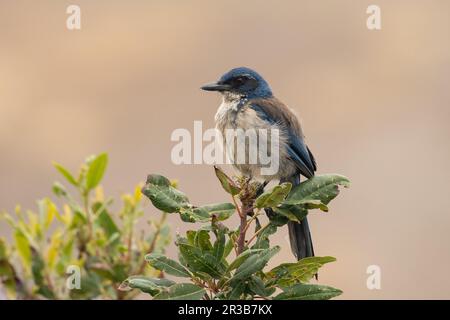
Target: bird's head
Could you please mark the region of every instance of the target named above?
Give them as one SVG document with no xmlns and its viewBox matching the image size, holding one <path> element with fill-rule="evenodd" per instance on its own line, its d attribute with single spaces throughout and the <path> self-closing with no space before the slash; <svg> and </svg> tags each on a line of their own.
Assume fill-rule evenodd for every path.
<svg viewBox="0 0 450 320">
<path fill-rule="evenodd" d="M 221 93 L 226 97 L 253 98 L 264 98 L 273 96 L 271 90 L 267 82 L 255 71 L 245 67 L 241 67 L 230 70 L 226 73 L 216 82 L 202 86 L 201 89 L 209 91 L 217 91 Z"/>
</svg>

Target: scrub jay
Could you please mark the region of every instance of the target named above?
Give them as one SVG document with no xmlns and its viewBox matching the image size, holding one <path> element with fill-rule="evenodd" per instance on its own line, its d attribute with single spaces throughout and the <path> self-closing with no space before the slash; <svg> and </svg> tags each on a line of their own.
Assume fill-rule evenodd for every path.
<svg viewBox="0 0 450 320">
<path fill-rule="evenodd" d="M 300 175 L 311 178 L 316 170 L 316 162 L 311 152 L 305 143 L 300 123 L 294 113 L 284 104 L 274 96 L 267 82 L 256 72 L 248 68 L 240 67 L 231 70 L 225 74 L 215 83 L 202 86 L 203 90 L 221 92 L 223 100 L 215 116 L 216 128 L 225 136 L 225 130 L 230 129 L 256 130 L 263 129 L 268 130 L 279 129 L 279 153 L 279 168 L 277 174 L 267 177 L 262 177 L 267 180 L 275 179 L 284 182 L 291 182 L 294 187 L 300 183 Z M 289 234 L 292 252 L 298 260 L 307 257 L 314 256 L 312 241 L 306 216 L 300 223 L 292 221 L 288 222 Z M 233 164 L 241 173 L 250 177 L 257 177 L 262 165 L 254 164 Z"/>
</svg>

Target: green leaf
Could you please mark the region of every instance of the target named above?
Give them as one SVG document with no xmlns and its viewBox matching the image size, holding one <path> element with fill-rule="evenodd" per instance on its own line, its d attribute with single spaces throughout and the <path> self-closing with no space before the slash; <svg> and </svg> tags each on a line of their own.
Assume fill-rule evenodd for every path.
<svg viewBox="0 0 450 320">
<path fill-rule="evenodd" d="M 340 295 L 343 291 L 328 286 L 305 284 L 298 284 L 291 287 L 284 289 L 284 292 L 274 297 L 274 300 L 327 300 Z"/>
<path fill-rule="evenodd" d="M 224 257 L 225 249 L 225 245 L 226 241 L 225 234 L 226 233 L 224 229 L 218 229 L 217 232 L 216 236 L 216 240 L 214 244 L 212 255 L 219 261 Z"/>
<path fill-rule="evenodd" d="M 248 288 L 249 288 L 251 292 L 262 297 L 265 297 L 270 295 L 270 292 L 266 287 L 263 280 L 260 277 L 256 276 L 252 276 L 248 282 Z"/>
<path fill-rule="evenodd" d="M 266 249 L 270 247 L 269 237 L 276 232 L 277 228 L 278 227 L 271 223 L 268 226 L 257 235 L 257 239 L 255 243 L 252 247 L 252 249 Z"/>
<path fill-rule="evenodd" d="M 113 270 L 112 269 L 109 265 L 100 263 L 89 264 L 89 270 L 94 273 L 100 277 L 104 279 L 110 280 L 115 282 L 117 280 L 122 282 L 125 277 L 126 280 L 127 276 L 124 277 L 124 278 L 118 279 L 116 277 Z"/>
<path fill-rule="evenodd" d="M 170 185 L 170 181 L 166 178 L 162 176 L 153 174 L 148 176 L 146 185 L 142 188 L 142 193 L 149 198 L 152 202 L 154 206 L 160 210 L 170 213 L 179 212 L 181 208 L 185 208 L 186 210 L 192 207 L 189 203 L 189 201 L 186 195 L 178 190 L 174 188 Z"/>
<path fill-rule="evenodd" d="M 273 208 L 273 211 L 278 214 L 282 216 L 287 218 L 289 220 L 297 222 L 301 222 L 300 221 L 294 213 L 286 207 L 281 207 L 277 208 Z"/>
<path fill-rule="evenodd" d="M 103 203 L 99 202 L 95 202 L 92 207 L 95 214 L 96 213 L 97 214 L 96 219 L 96 223 L 104 230 L 106 235 L 107 235 L 108 239 L 115 234 L 118 233 L 120 234 L 120 231 L 118 227 L 107 210 L 106 209 Z"/>
<path fill-rule="evenodd" d="M 43 259 L 37 251 L 33 249 L 32 252 L 32 274 L 34 282 L 37 287 L 37 288 L 36 292 L 49 299 L 53 299 L 55 298 L 54 294 L 45 282 L 44 279 L 44 269 L 45 267 Z"/>
<path fill-rule="evenodd" d="M 240 265 L 237 269 L 232 279 L 232 282 L 240 281 L 249 277 L 255 273 L 262 270 L 268 262 L 274 255 L 280 251 L 280 247 L 277 246 L 270 249 L 266 249 L 259 253 L 253 254 Z"/>
<path fill-rule="evenodd" d="M 228 297 L 229 300 L 240 300 L 242 295 L 244 294 L 247 287 L 247 283 L 243 282 L 245 281 L 241 281 L 236 283 L 232 286 L 232 289 L 229 294 Z"/>
<path fill-rule="evenodd" d="M 234 247 L 234 241 L 231 239 L 229 239 L 226 243 L 223 256 L 225 258 L 229 256 L 229 255 L 232 251 Z"/>
<path fill-rule="evenodd" d="M 72 258 L 72 254 L 73 252 L 75 239 L 71 236 L 69 236 L 66 242 L 61 244 L 58 251 L 55 253 L 60 255 L 56 258 L 58 258 L 58 262 L 56 263 L 56 267 L 57 273 L 61 275 L 66 273 L 66 266 L 70 264 Z"/>
<path fill-rule="evenodd" d="M 202 280 L 208 283 L 211 283 L 213 281 L 213 277 L 207 273 L 203 272 L 201 272 L 197 271 L 196 273 L 195 271 L 195 276 L 196 276 Z"/>
<path fill-rule="evenodd" d="M 56 205 L 48 198 L 44 198 L 44 199 L 38 201 L 39 213 L 39 221 L 40 227 L 41 227 L 45 230 L 47 230 L 53 221 L 55 217 L 59 215 Z M 35 232 L 38 234 L 41 232 Z M 39 235 L 38 238 L 39 240 Z"/>
<path fill-rule="evenodd" d="M 145 256 L 146 261 L 153 267 L 158 270 L 164 271 L 168 274 L 173 275 L 179 277 L 190 277 L 190 273 L 187 269 L 177 262 L 168 258 L 161 254 L 152 253 Z"/>
<path fill-rule="evenodd" d="M 204 211 L 208 212 L 209 216 L 213 217 L 214 216 L 217 220 L 222 221 L 227 219 L 232 216 L 236 209 L 234 205 L 230 203 L 216 203 L 218 204 L 213 204 L 207 205 L 200 207 Z"/>
<path fill-rule="evenodd" d="M 309 281 L 318 271 L 324 264 L 336 261 L 334 257 L 327 256 L 323 257 L 310 257 L 304 258 L 295 263 L 284 263 L 274 268 L 265 274 L 268 278 L 272 279 L 272 282 L 276 282 L 278 286 L 285 287 L 290 286 L 296 284 L 300 282 L 305 283 Z"/>
<path fill-rule="evenodd" d="M 176 284 L 172 286 L 166 291 L 162 292 L 154 297 L 154 299 L 165 300 L 199 300 L 205 295 L 206 291 L 202 288 L 196 285 L 188 283 L 184 283 L 180 284 Z"/>
<path fill-rule="evenodd" d="M 181 254 L 189 269 L 194 272 L 204 272 L 208 274 L 214 278 L 219 279 L 222 275 L 225 269 L 220 260 L 219 262 L 212 254 L 203 252 L 198 248 L 191 245 L 182 243 L 178 243 L 179 249 Z"/>
<path fill-rule="evenodd" d="M 52 185 L 52 190 L 55 195 L 59 197 L 61 196 L 65 196 L 67 195 L 67 191 L 66 190 L 62 184 L 58 182 L 54 182 L 53 187 Z"/>
<path fill-rule="evenodd" d="M 7 259 L 7 252 L 5 240 L 2 238 L 0 238 L 0 261 L 3 260 Z"/>
<path fill-rule="evenodd" d="M 286 224 L 289 220 L 299 222 L 306 217 L 308 213 L 308 209 L 313 209 L 309 206 L 291 205 L 283 204 L 278 207 L 271 209 L 276 213 L 268 217 L 271 223 L 277 226 L 282 226 Z M 327 207 L 323 203 L 322 206 Z"/>
<path fill-rule="evenodd" d="M 86 178 L 86 186 L 85 186 L 87 190 L 91 190 L 97 186 L 100 182 L 102 179 L 107 166 L 108 160 L 108 156 L 106 153 L 102 153 L 96 157 L 90 163 L 87 171 Z"/>
<path fill-rule="evenodd" d="M 321 202 L 321 200 L 307 199 L 302 199 L 304 200 L 292 201 L 296 203 L 291 205 L 292 206 L 303 207 L 307 209 L 319 209 L 325 212 L 328 212 L 329 210 L 328 206 Z"/>
<path fill-rule="evenodd" d="M 31 264 L 32 256 L 30 244 L 28 238 L 19 230 L 17 228 L 14 234 L 15 245 L 24 266 L 25 266 L 26 270 L 31 270 Z"/>
<path fill-rule="evenodd" d="M 84 214 L 79 210 L 74 210 L 74 215 L 69 227 L 71 229 L 76 229 L 87 223 L 87 220 Z"/>
<path fill-rule="evenodd" d="M 194 240 L 194 245 L 199 248 L 203 251 L 205 252 L 212 251 L 213 247 L 210 240 L 210 236 L 208 231 L 204 230 L 200 230 L 196 232 Z"/>
<path fill-rule="evenodd" d="M 33 279 L 39 293 L 50 299 L 54 298 L 54 296 L 50 289 L 46 285 L 44 282 L 44 268 L 45 268 L 43 259 L 37 251 L 33 249 L 32 252 L 32 273 Z"/>
<path fill-rule="evenodd" d="M 9 299 L 16 299 L 19 293 L 21 292 L 17 292 L 16 279 L 16 273 L 14 268 L 8 260 L 5 240 L 2 238 L 0 238 L 0 286 L 3 286 Z"/>
<path fill-rule="evenodd" d="M 202 208 L 180 208 L 179 211 L 182 221 L 191 223 L 200 222 L 206 222 L 210 220 L 210 216 L 207 211 Z"/>
<path fill-rule="evenodd" d="M 80 281 L 80 289 L 76 289 L 70 290 L 70 299 L 92 299 L 100 295 L 103 289 L 100 284 L 101 278 L 96 274 L 92 272 L 88 272 L 83 274 L 82 275 Z"/>
<path fill-rule="evenodd" d="M 327 175 L 317 175 L 301 183 L 295 187 L 284 202 L 284 204 L 293 205 L 308 204 L 313 206 L 317 206 L 322 209 L 323 209 L 317 201 L 319 201 L 323 204 L 326 205 L 339 194 L 339 185 L 346 187 L 349 187 L 350 183 L 346 177 L 334 174 L 329 174 Z"/>
<path fill-rule="evenodd" d="M 75 186 L 78 186 L 78 182 L 77 181 L 68 170 L 61 165 L 55 162 L 53 162 L 53 165 L 64 178 L 70 183 Z"/>
<path fill-rule="evenodd" d="M 215 173 L 221 184 L 224 190 L 228 193 L 234 196 L 235 195 L 239 194 L 240 190 L 241 191 L 239 187 L 234 183 L 232 179 L 227 176 L 221 169 L 214 165 Z"/>
<path fill-rule="evenodd" d="M 20 284 L 16 285 L 16 273 L 13 267 L 8 260 L 4 257 L 5 258 L 0 258 L 0 285 L 2 285 L 6 292 L 8 298 L 12 300 L 16 299 L 22 292 L 20 292 L 20 288 L 21 288 Z M 2 244 L 2 239 L 0 239 L 0 247 Z"/>
<path fill-rule="evenodd" d="M 171 186 L 171 183 L 169 179 L 161 175 L 153 174 L 151 174 L 147 176 L 146 184 L 151 184 L 163 187 L 167 187 Z"/>
<path fill-rule="evenodd" d="M 240 254 L 240 255 L 236 257 L 234 261 L 230 264 L 227 270 L 227 271 L 231 271 L 237 268 L 249 257 L 258 253 L 260 253 L 265 249 L 248 249 L 244 251 Z"/>
<path fill-rule="evenodd" d="M 276 186 L 270 190 L 267 191 L 262 194 L 256 199 L 255 204 L 256 207 L 258 208 L 277 207 L 287 196 L 291 190 L 292 184 L 288 182 L 281 184 Z"/>
<path fill-rule="evenodd" d="M 187 243 L 191 245 L 195 245 L 195 239 L 197 232 L 192 230 L 188 230 L 186 233 L 186 238 L 185 238 L 178 236 L 177 242 L 180 243 Z"/>
<path fill-rule="evenodd" d="M 119 290 L 124 291 L 128 291 L 132 289 L 138 289 L 143 292 L 148 293 L 152 295 L 156 295 L 168 287 L 173 286 L 175 282 L 167 279 L 153 278 L 142 276 L 132 276 L 127 279 L 119 286 Z"/>
</svg>

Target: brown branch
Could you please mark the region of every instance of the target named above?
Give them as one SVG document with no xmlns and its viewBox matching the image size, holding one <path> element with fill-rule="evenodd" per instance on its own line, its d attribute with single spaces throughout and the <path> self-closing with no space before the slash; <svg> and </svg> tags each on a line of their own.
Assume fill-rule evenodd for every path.
<svg viewBox="0 0 450 320">
<path fill-rule="evenodd" d="M 270 225 L 270 223 L 267 224 L 261 228 L 249 239 L 248 244 L 252 242 L 260 233 Z"/>
<path fill-rule="evenodd" d="M 241 218 L 243 215 L 241 211 L 239 206 L 238 205 L 236 201 L 235 196 L 232 196 L 232 200 L 238 213 Z"/>
<path fill-rule="evenodd" d="M 247 218 L 248 215 L 252 216 L 250 222 L 254 220 L 254 205 L 255 197 L 254 192 L 252 192 L 250 184 L 247 181 L 244 185 L 243 191 L 240 196 L 240 199 L 242 206 L 240 209 L 240 218 L 239 235 L 237 243 L 237 255 L 241 254 L 244 250 L 246 243 L 245 239 L 246 233 L 248 229 Z"/>
<path fill-rule="evenodd" d="M 246 229 L 247 221 L 247 217 L 245 216 L 241 216 L 240 218 L 239 237 L 237 243 L 238 248 L 237 249 L 237 255 L 241 254 L 243 251 L 245 244 L 245 238 L 247 227 Z"/>
<path fill-rule="evenodd" d="M 259 215 L 260 215 L 259 210 L 252 216 L 252 218 L 247 221 L 246 231 L 248 231 L 248 229 L 251 225 L 252 222 L 256 220 Z"/>
</svg>

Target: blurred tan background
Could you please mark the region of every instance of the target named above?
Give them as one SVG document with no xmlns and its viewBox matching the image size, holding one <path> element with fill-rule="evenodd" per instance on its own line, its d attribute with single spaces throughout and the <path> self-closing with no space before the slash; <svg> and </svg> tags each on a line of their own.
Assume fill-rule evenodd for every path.
<svg viewBox="0 0 450 320">
<path fill-rule="evenodd" d="M 301 115 L 308 142 L 318 161 L 320 173 L 340 172 L 352 179 L 352 187 L 333 202 L 329 214 L 312 213 L 310 220 L 317 255 L 334 255 L 339 261 L 323 268 L 319 282 L 342 288 L 346 299 L 450 298 L 450 196 L 449 191 L 450 85 L 450 26 L 448 1 L 140 1 L 15 1 L 0 2 L 0 209 L 12 210 L 16 203 L 33 208 L 35 199 L 48 195 L 53 181 L 60 178 L 50 164 L 53 159 L 74 170 L 86 155 L 107 150 L 111 158 L 105 182 L 106 191 L 115 195 L 130 190 L 151 171 L 180 179 L 180 187 L 196 203 L 228 201 L 215 179 L 212 168 L 206 165 L 176 166 L 170 162 L 170 133 L 177 128 L 193 129 L 193 120 L 203 120 L 205 128 L 213 126 L 213 117 L 220 100 L 219 96 L 199 91 L 200 85 L 214 80 L 231 67 L 246 66 L 256 69 L 269 81 L 275 94 Z M 80 5 L 82 12 L 82 30 L 73 32 L 66 29 L 66 7 L 73 3 Z M 369 4 L 378 4 L 382 11 L 382 31 L 369 31 L 366 27 L 366 9 Z M 382 274 L 381 290 L 368 290 L 366 268 L 371 264 L 380 265 Z M 275 240 L 284 247 L 276 262 L 293 259 L 283 230 Z M 181 224 L 176 216 L 172 218 L 173 230 Z M 6 235 L 5 225 L 0 225 L 0 235 Z M 156 212 L 148 205 L 147 214 Z"/>
</svg>

